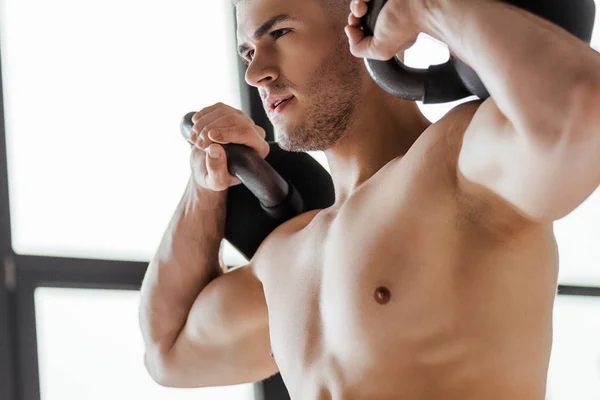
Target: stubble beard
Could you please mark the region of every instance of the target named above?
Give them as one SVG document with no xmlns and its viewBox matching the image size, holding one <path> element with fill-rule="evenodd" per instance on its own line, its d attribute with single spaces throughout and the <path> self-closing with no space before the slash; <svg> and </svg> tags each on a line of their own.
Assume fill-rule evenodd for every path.
<svg viewBox="0 0 600 400">
<path fill-rule="evenodd" d="M 345 34 L 334 46 L 335 51 L 315 70 L 304 90 L 310 103 L 301 119 L 295 126 L 285 127 L 277 131 L 277 142 L 282 149 L 289 151 L 322 151 L 330 149 L 343 137 L 352 121 L 357 107 L 360 101 L 361 65 L 344 46 L 349 46 Z"/>
</svg>

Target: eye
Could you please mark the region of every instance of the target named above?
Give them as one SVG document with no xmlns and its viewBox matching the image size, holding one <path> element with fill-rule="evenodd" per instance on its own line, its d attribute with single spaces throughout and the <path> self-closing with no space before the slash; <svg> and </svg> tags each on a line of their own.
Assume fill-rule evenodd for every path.
<svg viewBox="0 0 600 400">
<path fill-rule="evenodd" d="M 287 28 L 283 28 L 271 32 L 270 34 L 275 40 L 283 36 L 292 31 L 291 29 Z M 249 66 L 249 64 L 252 60 L 252 58 L 254 54 L 254 50 L 250 50 L 250 51 L 246 53 L 243 63 L 247 66 Z"/>
<path fill-rule="evenodd" d="M 272 32 L 271 33 L 272 36 L 276 39 L 282 36 L 283 36 L 291 31 L 291 29 L 285 28 L 281 29 L 279 29 Z M 279 34 L 282 33 L 283 31 L 283 34 Z"/>
<path fill-rule="evenodd" d="M 243 62 L 247 67 L 252 59 L 253 53 L 254 55 L 254 50 L 252 50 L 245 54 L 244 60 Z"/>
</svg>

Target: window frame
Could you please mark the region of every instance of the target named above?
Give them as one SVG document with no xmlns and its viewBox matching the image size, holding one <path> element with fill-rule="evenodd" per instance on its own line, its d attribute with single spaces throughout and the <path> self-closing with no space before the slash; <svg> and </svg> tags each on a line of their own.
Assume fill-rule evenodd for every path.
<svg viewBox="0 0 600 400">
<path fill-rule="evenodd" d="M 12 247 L 4 109 L 4 94 L 2 78 L 0 81 L 0 229 L 0 259 L 2 266 L 0 273 L 0 398 L 8 400 L 41 400 L 34 295 L 37 287 L 56 287 L 78 289 L 103 289 L 140 290 L 149 262 L 136 262 L 20 255 L 15 253 Z M 267 134 L 267 140 L 274 140 L 273 129 L 264 111 L 259 92 L 245 83 L 245 67 L 238 57 L 237 63 L 238 75 L 242 98 L 242 108 L 257 124 L 264 128 Z M 255 385 L 256 400 L 289 398 L 281 377 L 277 376 Z M 0 57 L 0 77 L 2 77 L 2 63 Z M 235 11 L 231 14 L 235 21 Z"/>
</svg>

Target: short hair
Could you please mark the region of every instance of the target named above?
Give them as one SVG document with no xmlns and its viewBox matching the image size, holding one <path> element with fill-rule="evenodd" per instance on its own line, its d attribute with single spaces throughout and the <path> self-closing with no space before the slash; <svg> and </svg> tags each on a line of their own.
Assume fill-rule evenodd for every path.
<svg viewBox="0 0 600 400">
<path fill-rule="evenodd" d="M 336 20 L 343 17 L 345 22 L 345 17 L 349 14 L 350 10 L 350 0 L 318 0 L 326 11 L 328 15 L 331 19 Z M 250 0 L 231 0 L 233 7 L 237 8 L 239 4 L 243 1 L 252 1 Z M 294 0 L 287 0 L 290 1 L 296 1 Z M 302 0 L 300 1 L 306 1 Z"/>
</svg>

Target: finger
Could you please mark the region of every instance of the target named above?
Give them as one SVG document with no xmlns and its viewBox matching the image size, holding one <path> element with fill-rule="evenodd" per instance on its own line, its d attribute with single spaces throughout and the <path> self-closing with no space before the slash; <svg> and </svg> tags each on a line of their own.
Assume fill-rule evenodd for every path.
<svg viewBox="0 0 600 400">
<path fill-rule="evenodd" d="M 201 161 L 204 162 L 204 158 L 206 157 L 206 154 L 204 150 L 201 150 L 195 147 L 192 147 L 192 150 L 190 156 L 190 165 L 193 169 L 195 164 L 197 164 Z"/>
<path fill-rule="evenodd" d="M 207 174 L 205 178 L 206 183 L 209 188 L 214 191 L 223 191 L 227 189 L 229 180 L 227 167 L 226 156 L 224 150 L 220 145 L 213 144 L 207 149 L 206 166 Z"/>
<path fill-rule="evenodd" d="M 190 158 L 190 167 L 192 171 L 195 181 L 199 186 L 206 188 L 206 182 L 205 180 L 207 171 L 206 170 L 206 164 L 205 157 L 206 159 L 206 154 L 204 150 L 200 150 L 194 147 L 193 146 Z"/>
<path fill-rule="evenodd" d="M 198 138 L 198 136 L 197 132 L 193 131 L 190 131 L 189 140 L 190 144 L 195 145 L 196 142 Z"/>
<path fill-rule="evenodd" d="M 360 18 L 358 18 L 351 13 L 349 15 L 348 21 L 348 25 L 352 27 L 362 28 L 362 22 Z"/>
<path fill-rule="evenodd" d="M 207 132 L 206 127 L 219 121 L 220 121 L 218 127 L 231 126 L 239 123 L 248 119 L 244 114 L 240 115 L 239 113 L 235 113 L 230 110 L 223 108 L 219 108 L 203 116 L 195 123 L 193 125 L 192 131 L 200 134 L 204 132 L 206 137 Z"/>
<path fill-rule="evenodd" d="M 346 26 L 345 30 L 349 39 L 350 49 L 351 53 L 356 57 L 383 61 L 391 59 L 397 53 L 392 49 L 386 45 L 376 36 L 365 36 L 363 31 L 355 27 L 350 26 Z"/>
<path fill-rule="evenodd" d="M 261 139 L 265 140 L 266 138 L 266 131 L 261 127 L 257 125 L 256 124 L 255 128 L 258 132 L 261 138 Z"/>
<path fill-rule="evenodd" d="M 366 15 L 368 11 L 368 7 L 365 0 L 352 0 L 350 7 L 353 15 L 357 17 L 357 18 L 361 18 L 365 16 Z"/>
<path fill-rule="evenodd" d="M 199 111 L 195 113 L 192 117 L 192 121 L 194 124 L 203 117 L 215 111 L 216 110 L 223 108 L 224 104 L 220 103 L 217 103 L 211 106 L 207 107 L 206 107 Z"/>
<path fill-rule="evenodd" d="M 219 102 L 211 106 L 207 107 L 206 107 L 193 115 L 192 118 L 193 123 L 195 123 L 203 117 L 217 110 L 224 110 L 228 111 L 241 112 L 241 111 L 234 108 L 223 103 Z"/>
<path fill-rule="evenodd" d="M 207 185 L 211 190 L 220 191 L 226 190 L 229 187 L 241 184 L 241 181 L 237 178 L 229 173 L 227 165 L 227 158 L 224 150 L 220 145 L 212 144 L 206 154 L 206 172 L 205 181 Z"/>
<path fill-rule="evenodd" d="M 196 125 L 197 137 L 196 143 L 199 148 L 206 149 L 212 142 L 208 136 L 208 132 L 213 129 L 218 128 L 247 125 L 249 120 L 248 118 L 227 112 L 226 114 L 219 117 L 221 113 L 218 111 L 214 111 L 211 115 L 203 117 Z M 203 126 L 206 121 L 207 123 L 209 118 L 214 120 L 207 125 Z"/>
<path fill-rule="evenodd" d="M 196 143 L 200 149 L 207 149 L 213 142 L 208 136 L 208 134 L 212 129 L 244 126 L 248 124 L 245 118 L 229 113 L 219 116 L 222 113 L 218 111 L 214 111 L 213 113 L 204 117 L 196 123 L 197 139 Z M 214 120 L 209 122 L 209 118 Z M 223 143 L 231 143 L 229 142 L 220 142 Z M 209 123 L 206 125 L 203 123 Z"/>
<path fill-rule="evenodd" d="M 256 126 L 232 126 L 234 127 L 217 128 L 209 130 L 209 139 L 216 143 L 220 143 L 224 144 L 229 143 L 233 143 L 242 144 L 252 148 L 263 158 L 267 156 L 270 150 L 269 144 L 265 141 L 260 132 L 256 130 Z"/>
<path fill-rule="evenodd" d="M 207 147 L 213 143 L 205 137 L 207 136 L 203 133 L 199 133 L 201 134 L 197 134 L 197 137 L 195 143 L 195 147 L 199 149 L 199 150 L 206 151 Z"/>
<path fill-rule="evenodd" d="M 205 151 L 208 146 L 212 143 L 211 141 L 207 139 L 207 135 L 203 132 L 204 133 L 200 133 L 193 131 L 192 131 L 190 135 L 190 142 L 193 146 L 199 150 Z"/>
<path fill-rule="evenodd" d="M 206 138 L 208 135 L 208 131 L 217 128 L 221 128 L 237 126 L 250 126 L 254 125 L 253 121 L 246 117 L 240 115 L 228 113 L 222 114 L 216 111 L 210 116 L 210 121 L 208 120 L 209 116 L 205 117 L 196 124 L 196 128 L 199 133 L 204 133 Z"/>
<path fill-rule="evenodd" d="M 364 31 L 358 27 L 349 25 L 345 27 L 345 32 L 348 38 L 351 52 L 355 57 L 364 58 L 366 53 L 364 49 L 369 45 L 364 43 L 369 41 L 371 37 L 365 37 Z M 359 43 L 362 45 L 359 47 Z"/>
<path fill-rule="evenodd" d="M 266 133 L 264 129 L 254 124 L 248 125 L 249 121 L 252 122 L 247 117 L 238 115 L 227 114 L 206 126 L 197 134 L 192 136 L 196 138 L 195 144 L 200 149 L 207 149 L 212 143 L 217 142 L 222 144 L 231 143 L 235 143 L 244 144 L 255 149 L 261 156 L 265 157 L 268 153 L 268 149 L 265 150 L 265 143 Z M 209 136 L 209 132 L 221 128 L 228 128 L 239 132 L 239 135 L 227 136 L 228 137 L 218 136 L 218 140 L 214 140 Z M 243 137 L 244 133 L 247 137 Z M 258 144 L 256 141 L 258 138 Z"/>
</svg>

